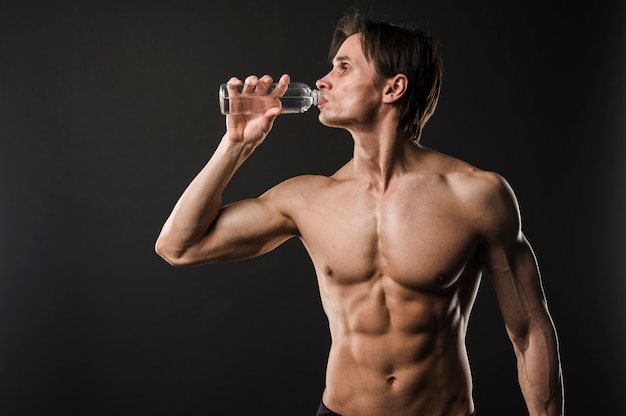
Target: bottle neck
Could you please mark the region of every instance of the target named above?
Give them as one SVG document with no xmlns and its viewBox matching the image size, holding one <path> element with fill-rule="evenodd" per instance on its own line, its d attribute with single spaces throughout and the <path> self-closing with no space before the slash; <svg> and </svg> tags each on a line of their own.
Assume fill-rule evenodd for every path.
<svg viewBox="0 0 626 416">
<path fill-rule="evenodd" d="M 316 89 L 312 89 L 311 92 L 311 96 L 313 100 L 312 105 L 316 106 L 319 105 L 319 101 L 320 102 L 323 95 L 322 91 Z"/>
</svg>

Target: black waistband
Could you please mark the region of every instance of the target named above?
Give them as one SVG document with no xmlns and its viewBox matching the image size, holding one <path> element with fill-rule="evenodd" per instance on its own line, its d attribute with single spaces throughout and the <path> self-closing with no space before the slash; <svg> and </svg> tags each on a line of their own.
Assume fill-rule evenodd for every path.
<svg viewBox="0 0 626 416">
<path fill-rule="evenodd" d="M 320 401 L 320 405 L 317 411 L 316 416 L 342 416 L 338 414 L 327 408 L 322 401 Z M 470 415 L 471 416 L 476 416 L 476 412 L 475 412 Z"/>
<path fill-rule="evenodd" d="M 342 416 L 327 408 L 322 401 L 320 401 L 320 405 L 317 411 L 316 416 Z"/>
</svg>

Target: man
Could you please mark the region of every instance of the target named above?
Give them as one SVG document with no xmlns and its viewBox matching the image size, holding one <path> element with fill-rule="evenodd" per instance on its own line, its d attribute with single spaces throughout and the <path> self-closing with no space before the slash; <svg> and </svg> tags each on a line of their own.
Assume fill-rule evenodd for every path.
<svg viewBox="0 0 626 416">
<path fill-rule="evenodd" d="M 512 191 L 501 177 L 419 145 L 420 136 L 438 101 L 442 68 L 437 46 L 425 33 L 389 24 L 371 22 L 358 15 L 344 17 L 337 26 L 331 48 L 332 70 L 316 83 L 323 94 L 319 107 L 319 120 L 326 126 L 347 129 L 354 139 L 354 157 L 330 177 L 304 176 L 288 179 L 257 198 L 221 206 L 221 195 L 234 173 L 267 136 L 281 110 L 276 106 L 261 114 L 226 116 L 227 130 L 211 159 L 184 192 L 165 224 L 156 244 L 156 251 L 170 263 L 179 266 L 237 260 L 262 255 L 294 236 L 305 245 L 316 270 L 323 308 L 328 317 L 332 341 L 324 391 L 318 415 L 369 416 L 466 416 L 474 414 L 471 377 L 465 343 L 466 327 L 484 267 L 491 279 L 518 362 L 519 382 L 530 416 L 563 414 L 562 380 L 557 338 L 546 303 L 534 255 L 521 230 L 519 210 Z M 266 95 L 271 77 L 247 77 L 241 95 Z M 284 74 L 274 94 L 280 95 L 290 78 Z M 242 80 L 231 78 L 232 86 L 242 84 Z"/>
</svg>

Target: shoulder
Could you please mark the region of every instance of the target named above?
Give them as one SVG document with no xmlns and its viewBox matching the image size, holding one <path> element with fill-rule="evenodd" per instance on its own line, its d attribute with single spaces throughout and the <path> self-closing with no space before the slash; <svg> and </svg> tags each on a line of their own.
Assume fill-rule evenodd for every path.
<svg viewBox="0 0 626 416">
<path fill-rule="evenodd" d="M 496 172 L 480 169 L 464 161 L 445 155 L 439 155 L 440 176 L 444 179 L 449 189 L 463 213 L 474 222 L 480 232 L 485 234 L 506 232 L 515 235 L 521 226 L 518 203 L 513 190 L 505 178 Z"/>
<path fill-rule="evenodd" d="M 460 159 L 429 149 L 422 148 L 426 155 L 423 163 L 425 171 L 443 179 L 454 193 L 459 197 L 464 199 L 464 202 L 479 202 L 483 198 L 499 194 L 503 191 L 510 189 L 506 181 L 497 173 L 480 169 L 473 165 Z"/>
<path fill-rule="evenodd" d="M 294 196 L 313 191 L 320 188 L 326 187 L 334 181 L 327 176 L 319 175 L 300 175 L 288 179 L 276 185 L 268 190 L 264 195 L 279 196 L 279 195 L 288 196 Z"/>
<path fill-rule="evenodd" d="M 478 232 L 487 241 L 495 242 L 515 239 L 521 231 L 521 219 L 517 199 L 511 187 L 504 177 L 495 172 L 479 170 L 475 170 L 461 175 L 451 175 L 451 181 L 456 192 L 463 204 L 469 211 Z"/>
<path fill-rule="evenodd" d="M 264 195 L 275 197 L 280 196 L 294 198 L 311 197 L 318 194 L 335 188 L 339 185 L 352 179 L 349 174 L 351 161 L 340 168 L 330 176 L 312 174 L 300 175 L 285 180 L 267 191 Z"/>
<path fill-rule="evenodd" d="M 258 198 L 264 202 L 275 206 L 282 210 L 286 211 L 306 205 L 309 205 L 311 200 L 334 182 L 331 178 L 320 175 L 301 175 L 287 179 L 271 188 Z"/>
<path fill-rule="evenodd" d="M 516 206 L 516 200 L 513 191 L 507 181 L 499 174 L 495 172 L 482 170 L 470 166 L 469 168 L 462 170 L 450 172 L 445 175 L 451 187 L 454 191 L 463 201 L 473 207 L 480 209 L 485 209 L 489 207 L 512 204 Z"/>
</svg>

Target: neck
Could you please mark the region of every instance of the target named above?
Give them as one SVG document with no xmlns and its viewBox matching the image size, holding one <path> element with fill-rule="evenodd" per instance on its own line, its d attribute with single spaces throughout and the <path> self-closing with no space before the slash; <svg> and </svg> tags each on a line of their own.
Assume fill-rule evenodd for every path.
<svg viewBox="0 0 626 416">
<path fill-rule="evenodd" d="M 380 130 L 364 132 L 351 132 L 354 140 L 354 150 L 353 167 L 355 175 L 359 177 L 366 177 L 376 189 L 382 192 L 386 191 L 394 178 L 402 175 L 409 170 L 409 165 L 416 161 L 416 151 L 420 147 L 404 136 L 399 134 L 394 130 Z"/>
</svg>

